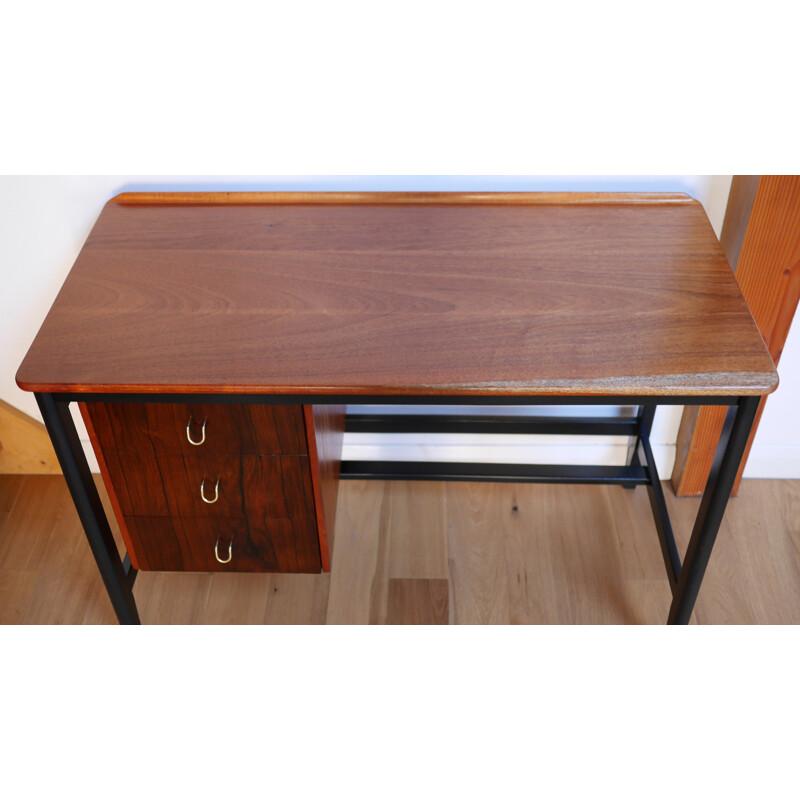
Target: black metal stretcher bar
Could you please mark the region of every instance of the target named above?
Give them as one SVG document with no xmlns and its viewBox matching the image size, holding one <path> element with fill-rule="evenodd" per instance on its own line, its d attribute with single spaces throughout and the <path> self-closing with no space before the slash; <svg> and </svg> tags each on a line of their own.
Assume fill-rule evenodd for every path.
<svg viewBox="0 0 800 800">
<path fill-rule="evenodd" d="M 347 479 L 412 480 L 468 481 L 521 483 L 527 482 L 540 483 L 610 484 L 634 487 L 648 482 L 644 468 L 635 466 L 547 465 L 445 462 L 383 461 L 342 461 L 340 478 Z"/>
<path fill-rule="evenodd" d="M 629 466 L 620 468 L 563 466 L 479 465 L 481 474 L 464 476 L 464 465 L 444 465 L 451 470 L 462 467 L 462 480 L 498 480 L 490 474 L 507 469 L 541 471 L 541 480 L 561 474 L 558 482 L 582 482 L 594 470 L 595 482 L 646 483 L 673 595 L 668 624 L 685 624 L 689 621 L 729 497 L 759 402 L 758 396 L 730 397 L 534 397 L 389 397 L 250 395 L 64 394 L 36 393 L 36 398 L 92 551 L 119 621 L 124 624 L 139 624 L 139 618 L 133 593 L 134 571 L 127 556 L 121 560 L 69 410 L 69 402 L 77 400 L 90 401 L 281 403 L 340 404 L 350 402 L 378 404 L 593 405 L 638 405 L 636 441 Z M 693 404 L 730 406 L 684 561 L 681 567 L 649 440 L 655 408 L 662 404 L 685 404 L 688 400 Z M 402 462 L 377 462 L 395 469 L 405 469 Z M 353 476 L 352 467 L 343 461 L 344 477 Z"/>
<path fill-rule="evenodd" d="M 431 414 L 354 414 L 348 413 L 346 417 L 346 433 L 376 433 L 397 434 L 420 433 L 451 434 L 594 435 L 634 436 L 638 434 L 639 420 L 635 417 L 610 418 L 600 417 L 516 417 L 487 415 L 467 417 L 459 415 Z"/>
</svg>

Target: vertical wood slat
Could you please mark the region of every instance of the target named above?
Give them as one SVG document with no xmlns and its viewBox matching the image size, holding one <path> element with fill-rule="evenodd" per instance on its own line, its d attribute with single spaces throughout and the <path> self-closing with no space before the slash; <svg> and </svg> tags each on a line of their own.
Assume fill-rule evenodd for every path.
<svg viewBox="0 0 800 800">
<path fill-rule="evenodd" d="M 779 361 L 800 296 L 800 176 L 735 176 L 721 240 L 744 296 L 775 363 Z M 679 446 L 671 481 L 676 494 L 682 497 L 703 493 L 726 411 L 715 407 L 705 407 L 697 410 L 685 410 L 678 437 Z M 766 400 L 761 402 L 734 488 L 736 493 Z"/>
</svg>

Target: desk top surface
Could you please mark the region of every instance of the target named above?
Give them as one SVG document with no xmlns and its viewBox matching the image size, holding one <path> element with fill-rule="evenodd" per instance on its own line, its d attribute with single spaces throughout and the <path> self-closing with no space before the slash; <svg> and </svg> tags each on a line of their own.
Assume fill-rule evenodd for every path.
<svg viewBox="0 0 800 800">
<path fill-rule="evenodd" d="M 103 210 L 17 374 L 19 386 L 31 391 L 401 395 L 728 395 L 769 393 L 778 385 L 775 368 L 701 205 L 684 195 L 607 195 L 585 194 L 447 195 L 127 194 L 114 199 Z"/>
</svg>

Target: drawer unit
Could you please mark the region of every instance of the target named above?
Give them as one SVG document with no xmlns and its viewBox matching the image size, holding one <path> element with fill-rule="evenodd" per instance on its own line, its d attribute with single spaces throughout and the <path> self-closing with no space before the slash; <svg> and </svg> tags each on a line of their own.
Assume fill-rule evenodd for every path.
<svg viewBox="0 0 800 800">
<path fill-rule="evenodd" d="M 201 571 L 250 571 L 315 572 L 329 568 L 344 412 L 329 406 L 317 411 L 309 406 L 94 402 L 80 405 L 133 565 L 139 569 Z"/>
</svg>

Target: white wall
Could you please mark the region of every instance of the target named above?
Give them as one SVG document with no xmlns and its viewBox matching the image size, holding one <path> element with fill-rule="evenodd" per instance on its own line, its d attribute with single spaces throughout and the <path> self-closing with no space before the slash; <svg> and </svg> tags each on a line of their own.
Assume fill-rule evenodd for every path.
<svg viewBox="0 0 800 800">
<path fill-rule="evenodd" d="M 33 397 L 17 388 L 13 376 L 106 200 L 122 191 L 149 190 L 238 190 L 466 190 L 685 191 L 703 203 L 715 231 L 720 232 L 730 185 L 730 176 L 544 176 L 363 176 L 359 177 L 257 176 L 102 176 L 0 177 L 0 288 L 0 398 L 38 418 L 38 412 Z M 462 460 L 565 461 L 592 463 L 617 463 L 625 452 L 624 440 L 595 438 L 541 439 L 483 437 L 471 440 L 448 437 L 405 437 L 402 447 L 393 439 L 362 435 L 349 437 L 346 444 L 348 457 L 382 457 L 389 447 L 396 458 L 452 458 Z M 781 389 L 768 405 L 746 474 L 751 477 L 776 475 L 800 477 L 800 433 L 793 426 L 791 411 L 800 404 L 800 342 L 794 330 L 781 362 Z M 660 408 L 654 427 L 653 442 L 662 475 L 669 476 L 674 458 L 674 447 L 681 407 Z"/>
</svg>

